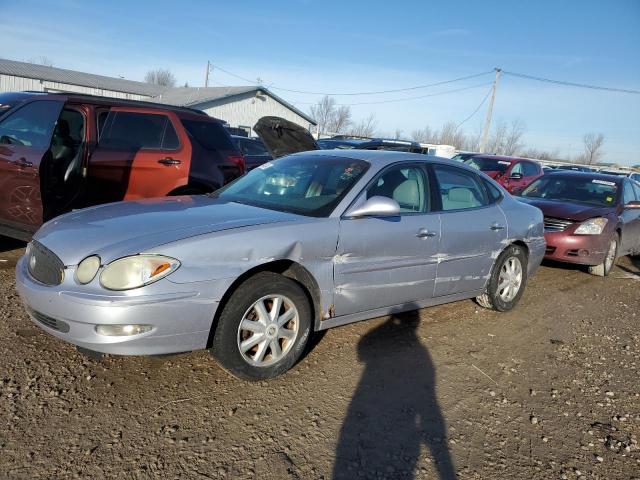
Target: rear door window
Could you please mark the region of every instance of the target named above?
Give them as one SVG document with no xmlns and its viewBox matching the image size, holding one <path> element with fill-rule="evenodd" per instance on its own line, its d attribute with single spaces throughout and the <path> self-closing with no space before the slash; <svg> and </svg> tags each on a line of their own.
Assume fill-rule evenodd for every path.
<svg viewBox="0 0 640 480">
<path fill-rule="evenodd" d="M 217 151 L 235 151 L 231 138 L 222 125 L 211 121 L 204 121 L 183 119 L 181 120 L 187 131 L 190 137 L 194 139 L 198 144 L 206 150 Z"/>
<path fill-rule="evenodd" d="M 178 147 L 178 140 L 177 135 L 167 115 L 133 112 L 113 111 L 109 113 L 99 141 L 101 147 L 121 149 L 174 149 Z"/>
<path fill-rule="evenodd" d="M 266 149 L 262 143 L 258 141 L 246 140 L 241 142 L 243 147 L 244 154 L 249 155 L 254 155 L 258 156 L 263 155 L 269 155 Z"/>
<path fill-rule="evenodd" d="M 436 178 L 439 185 L 442 210 L 444 211 L 476 208 L 484 206 L 488 204 L 481 185 L 480 180 L 475 174 L 464 170 L 441 165 L 435 165 L 434 168 Z"/>
<path fill-rule="evenodd" d="M 62 102 L 43 100 L 29 103 L 11 114 L 0 123 L 0 144 L 21 145 L 36 148 L 48 148 L 51 139 L 52 133 L 62 107 Z"/>
</svg>

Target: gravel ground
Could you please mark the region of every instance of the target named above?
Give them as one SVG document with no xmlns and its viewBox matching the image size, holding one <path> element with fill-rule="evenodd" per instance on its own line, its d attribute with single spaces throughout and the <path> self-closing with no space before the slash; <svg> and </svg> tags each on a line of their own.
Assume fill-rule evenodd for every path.
<svg viewBox="0 0 640 480">
<path fill-rule="evenodd" d="M 107 357 L 99 363 L 80 355 L 73 347 L 46 334 L 28 320 L 15 291 L 13 268 L 25 245 L 0 239 L 0 380 L 0 479 L 79 478 L 221 478 L 259 479 L 400 478 L 526 479 L 551 478 L 640 478 L 640 385 L 638 368 L 640 357 L 640 261 L 624 259 L 608 279 L 593 277 L 576 268 L 547 264 L 529 284 L 518 308 L 505 314 L 484 310 L 469 300 L 390 318 L 381 318 L 332 330 L 318 340 L 305 358 L 288 374 L 272 381 L 252 384 L 229 377 L 204 351 L 168 357 Z"/>
</svg>

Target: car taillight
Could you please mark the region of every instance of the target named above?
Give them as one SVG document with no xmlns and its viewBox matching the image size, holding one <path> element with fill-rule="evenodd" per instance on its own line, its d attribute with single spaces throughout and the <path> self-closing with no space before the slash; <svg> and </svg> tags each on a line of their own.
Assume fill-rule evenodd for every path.
<svg viewBox="0 0 640 480">
<path fill-rule="evenodd" d="M 234 164 L 239 168 L 241 174 L 245 174 L 245 160 L 243 156 L 239 155 L 230 155 L 229 157 L 228 155 L 228 160 Z"/>
</svg>

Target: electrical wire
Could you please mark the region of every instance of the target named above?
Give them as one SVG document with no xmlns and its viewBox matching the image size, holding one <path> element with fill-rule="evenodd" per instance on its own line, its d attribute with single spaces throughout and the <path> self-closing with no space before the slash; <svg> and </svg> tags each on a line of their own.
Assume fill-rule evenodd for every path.
<svg viewBox="0 0 640 480">
<path fill-rule="evenodd" d="M 456 129 L 460 128 L 460 127 L 474 116 L 480 109 L 484 104 L 490 95 L 492 91 L 491 87 L 480 103 L 472 113 L 456 126 Z"/>
<path fill-rule="evenodd" d="M 278 90 L 293 93 L 316 95 L 341 96 L 352 96 L 371 95 L 393 93 L 422 89 L 462 81 L 469 79 L 475 78 L 493 73 L 493 70 L 461 77 L 429 84 L 420 85 L 403 88 L 392 89 L 376 91 L 354 92 L 316 92 L 283 88 L 275 85 L 271 85 L 265 88 L 273 90 Z M 225 69 L 217 65 L 212 65 L 212 67 L 221 71 L 231 76 L 249 83 L 255 85 L 256 81 L 236 74 Z"/>
<path fill-rule="evenodd" d="M 556 80 L 519 73 L 501 70 L 503 74 L 526 79 L 560 85 L 597 90 L 634 94 L 640 94 L 640 91 L 636 90 L 607 87 L 585 84 Z"/>
</svg>

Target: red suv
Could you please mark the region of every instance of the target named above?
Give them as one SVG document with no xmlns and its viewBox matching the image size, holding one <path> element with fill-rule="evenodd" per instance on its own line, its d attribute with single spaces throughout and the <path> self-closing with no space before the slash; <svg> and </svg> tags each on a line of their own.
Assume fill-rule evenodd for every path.
<svg viewBox="0 0 640 480">
<path fill-rule="evenodd" d="M 205 193 L 213 191 L 244 173 L 244 161 L 221 122 L 200 111 L 158 104 L 73 94 L 58 94 L 21 92 L 0 94 L 0 233 L 27 240 L 43 222 L 73 209 L 109 202 L 172 195 Z"/>
<path fill-rule="evenodd" d="M 533 160 L 514 157 L 491 155 L 476 155 L 463 162 L 482 171 L 502 185 L 511 193 L 519 193 L 535 180 L 544 174 L 544 172 L 540 164 Z"/>
</svg>

